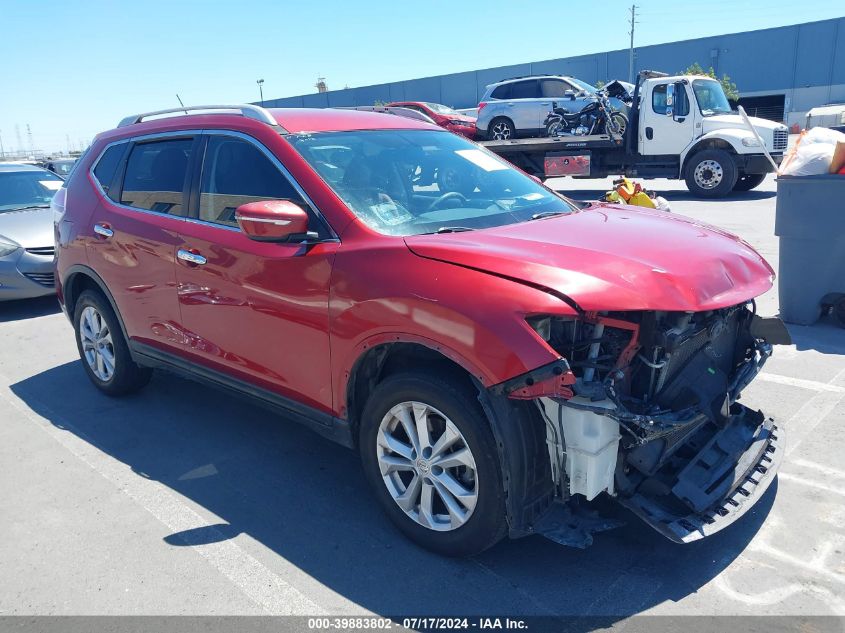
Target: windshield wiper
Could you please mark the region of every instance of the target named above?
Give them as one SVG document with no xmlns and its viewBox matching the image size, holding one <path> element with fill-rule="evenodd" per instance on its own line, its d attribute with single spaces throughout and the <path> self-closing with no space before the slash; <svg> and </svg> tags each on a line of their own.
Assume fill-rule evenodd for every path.
<svg viewBox="0 0 845 633">
<path fill-rule="evenodd" d="M 0 208 L 0 212 L 7 211 L 18 211 L 32 209 L 45 208 L 49 208 L 51 204 L 36 204 L 32 205 L 29 205 L 12 207 L 4 209 Z"/>
<path fill-rule="evenodd" d="M 471 231 L 475 229 L 469 227 L 455 226 L 444 226 L 437 229 L 434 233 L 438 234 Z"/>
<path fill-rule="evenodd" d="M 565 215 L 570 213 L 570 211 L 545 211 L 547 212 L 542 212 L 531 215 L 531 220 L 535 220 L 549 217 L 553 217 L 559 215 Z"/>
</svg>

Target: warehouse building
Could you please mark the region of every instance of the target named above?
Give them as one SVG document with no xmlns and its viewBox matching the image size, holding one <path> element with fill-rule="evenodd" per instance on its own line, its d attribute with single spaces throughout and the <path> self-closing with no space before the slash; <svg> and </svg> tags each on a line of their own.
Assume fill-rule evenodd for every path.
<svg viewBox="0 0 845 633">
<path fill-rule="evenodd" d="M 753 115 L 804 125 L 806 112 L 815 106 L 845 102 L 845 17 L 834 19 L 635 48 L 635 68 L 678 72 L 695 62 L 706 68 L 713 67 L 719 76 L 727 73 L 737 85 L 741 95 L 740 102 Z M 347 107 L 406 100 L 428 101 L 446 104 L 458 109 L 475 107 L 488 84 L 507 78 L 538 74 L 562 74 L 574 76 L 590 83 L 617 78 L 628 79 L 629 51 L 625 49 L 402 81 L 268 100 L 263 103 L 269 107 Z"/>
</svg>

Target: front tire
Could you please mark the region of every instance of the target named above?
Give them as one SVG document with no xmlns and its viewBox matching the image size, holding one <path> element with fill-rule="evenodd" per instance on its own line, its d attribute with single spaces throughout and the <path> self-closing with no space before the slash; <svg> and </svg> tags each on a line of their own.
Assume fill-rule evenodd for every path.
<svg viewBox="0 0 845 633">
<path fill-rule="evenodd" d="M 733 190 L 739 192 L 749 191 L 760 185 L 765 180 L 765 174 L 745 174 L 739 176 Z"/>
<path fill-rule="evenodd" d="M 362 414 L 359 447 L 365 474 L 382 508 L 398 528 L 409 538 L 426 549 L 448 556 L 470 556 L 481 552 L 498 542 L 506 533 L 504 493 L 496 446 L 487 420 L 477 401 L 467 389 L 462 389 L 450 381 L 432 373 L 398 373 L 388 377 L 373 390 Z"/>
<path fill-rule="evenodd" d="M 697 153 L 688 159 L 685 176 L 686 183 L 690 192 L 698 197 L 709 198 L 716 198 L 726 196 L 733 190 L 738 178 L 738 170 L 731 154 L 724 150 L 718 149 L 709 149 Z"/>
<path fill-rule="evenodd" d="M 150 382 L 151 370 L 138 365 L 133 361 L 116 315 L 108 301 L 101 293 L 91 290 L 86 290 L 79 296 L 75 306 L 73 322 L 79 354 L 88 377 L 99 390 L 110 396 L 121 396 L 138 390 Z"/>
<path fill-rule="evenodd" d="M 612 112 L 610 119 L 609 132 L 613 135 L 624 136 L 628 123 L 628 118 L 623 112 Z"/>
</svg>

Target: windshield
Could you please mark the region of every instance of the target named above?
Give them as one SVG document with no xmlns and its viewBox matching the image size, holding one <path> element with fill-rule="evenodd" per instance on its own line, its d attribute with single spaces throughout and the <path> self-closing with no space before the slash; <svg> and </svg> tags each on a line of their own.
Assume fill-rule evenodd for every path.
<svg viewBox="0 0 845 633">
<path fill-rule="evenodd" d="M 435 130 L 371 130 L 296 134 L 285 137 L 329 185 L 357 217 L 379 233 L 402 236 L 493 227 L 531 220 L 533 216 L 572 212 L 575 206 L 489 152 L 456 135 Z"/>
<path fill-rule="evenodd" d="M 31 207 L 48 207 L 53 195 L 62 185 L 62 179 L 50 172 L 44 170 L 28 171 L 0 171 L 0 213 Z"/>
<path fill-rule="evenodd" d="M 447 106 L 441 104 L 433 103 L 426 102 L 425 105 L 430 109 L 435 112 L 439 114 L 446 115 L 460 115 L 457 111 Z"/>
<path fill-rule="evenodd" d="M 572 77 L 568 77 L 567 80 L 571 83 L 575 84 L 579 88 L 589 93 L 593 94 L 597 92 L 597 88 L 592 85 Z"/>
<path fill-rule="evenodd" d="M 697 102 L 701 111 L 704 116 L 708 116 L 717 114 L 732 113 L 731 107 L 719 81 L 704 79 L 697 79 L 692 82 Z"/>
</svg>

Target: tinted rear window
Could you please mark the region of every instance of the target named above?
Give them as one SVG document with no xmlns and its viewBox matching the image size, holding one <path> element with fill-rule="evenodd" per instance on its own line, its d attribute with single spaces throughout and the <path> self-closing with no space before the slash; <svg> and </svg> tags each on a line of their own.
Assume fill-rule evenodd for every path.
<svg viewBox="0 0 845 633">
<path fill-rule="evenodd" d="M 511 92 L 511 84 L 505 84 L 500 86 L 499 86 L 492 91 L 491 97 L 497 99 L 506 99 L 510 98 Z"/>
<path fill-rule="evenodd" d="M 133 147 L 128 158 L 120 202 L 126 205 L 167 214 L 185 215 L 184 195 L 185 181 L 192 153 L 193 138 L 146 142 Z"/>
<path fill-rule="evenodd" d="M 126 149 L 126 142 L 111 146 L 107 149 L 100 158 L 93 170 L 94 176 L 104 191 L 108 194 L 121 159 Z"/>
<path fill-rule="evenodd" d="M 534 80 L 522 81 L 512 84 L 511 97 L 513 99 L 528 98 L 540 98 L 539 85 L 538 81 Z"/>
</svg>

